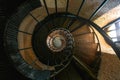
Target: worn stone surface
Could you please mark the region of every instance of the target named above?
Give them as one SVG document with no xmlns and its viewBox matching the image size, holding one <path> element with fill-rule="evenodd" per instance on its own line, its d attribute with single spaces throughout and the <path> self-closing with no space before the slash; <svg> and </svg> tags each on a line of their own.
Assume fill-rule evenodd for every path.
<svg viewBox="0 0 120 80">
<path fill-rule="evenodd" d="M 119 8 L 120 0 L 108 0 L 108 1 L 103 7 L 96 15 L 93 19 L 93 22 L 95 19 L 95 23 L 101 26 L 102 26 L 115 19 L 119 17 L 120 17 L 120 12 L 119 14 L 120 6 Z M 88 19 L 92 14 L 99 6 L 104 0 L 86 0 L 82 8 L 80 14 L 79 12 L 79 16 L 83 17 L 87 19 Z M 83 0 L 69 0 L 69 6 L 68 11 L 74 14 L 76 14 L 80 5 L 82 1 Z M 59 9 L 63 9 L 61 11 L 65 10 L 67 0 L 57 0 L 57 5 Z M 54 0 L 46 0 L 47 5 L 49 9 L 54 8 L 55 8 Z M 44 6 L 43 0 L 40 0 L 43 6 Z M 113 8 L 117 7 L 116 8 L 116 9 Z M 97 18 L 97 22 L 96 20 Z"/>
<path fill-rule="evenodd" d="M 118 18 L 120 17 L 120 5 L 119 5 L 114 8 L 108 11 L 108 12 L 94 20 L 94 22 L 100 26 L 101 27 L 102 27 L 111 22 L 112 21 L 113 21 Z"/>
<path fill-rule="evenodd" d="M 104 53 L 103 52 L 101 57 L 102 59 L 101 64 L 98 76 L 98 80 L 120 80 L 120 61 L 117 56 L 113 54 Z"/>
<path fill-rule="evenodd" d="M 55 0 L 45 0 L 48 7 L 51 8 L 55 8 Z M 58 8 L 62 8 L 65 7 L 66 3 L 67 0 L 57 0 Z M 43 6 L 44 4 L 43 0 L 40 0 L 42 4 Z"/>
</svg>

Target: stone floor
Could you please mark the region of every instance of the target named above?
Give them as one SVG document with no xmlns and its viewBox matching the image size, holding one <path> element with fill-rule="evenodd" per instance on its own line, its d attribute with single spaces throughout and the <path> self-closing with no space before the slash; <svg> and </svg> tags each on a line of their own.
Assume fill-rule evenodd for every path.
<svg viewBox="0 0 120 80">
<path fill-rule="evenodd" d="M 120 61 L 116 55 L 114 54 L 102 53 L 101 59 L 102 57 L 102 59 L 99 72 L 98 75 L 98 80 L 120 80 Z"/>
</svg>

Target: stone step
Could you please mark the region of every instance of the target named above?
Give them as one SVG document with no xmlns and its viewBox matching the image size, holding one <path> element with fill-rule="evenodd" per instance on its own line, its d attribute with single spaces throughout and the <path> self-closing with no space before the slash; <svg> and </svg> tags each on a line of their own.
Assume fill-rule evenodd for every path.
<svg viewBox="0 0 120 80">
<path fill-rule="evenodd" d="M 74 55 L 80 60 L 89 65 L 93 62 L 96 58 L 97 53 L 98 43 L 85 43 L 87 44 L 82 45 L 84 44 L 80 45 L 76 45 L 74 51 Z"/>
<path fill-rule="evenodd" d="M 80 73 L 79 73 L 75 67 L 71 64 L 69 66 L 60 73 L 58 73 L 60 74 L 56 76 L 56 79 L 59 80 L 82 80 Z"/>
<path fill-rule="evenodd" d="M 73 35 L 77 35 L 87 33 L 91 32 L 91 31 L 88 24 L 86 24 L 82 26 L 73 32 L 72 33 Z"/>
<path fill-rule="evenodd" d="M 73 35 L 75 41 L 75 45 L 77 45 L 80 44 L 78 45 L 89 43 L 94 43 L 95 42 L 95 38 L 94 35 L 95 37 L 94 33 L 85 33 L 81 34 Z"/>
</svg>

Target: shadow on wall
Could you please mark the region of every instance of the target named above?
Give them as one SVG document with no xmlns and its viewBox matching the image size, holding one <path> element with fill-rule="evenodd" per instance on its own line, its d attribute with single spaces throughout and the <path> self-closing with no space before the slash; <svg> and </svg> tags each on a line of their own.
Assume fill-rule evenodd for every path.
<svg viewBox="0 0 120 80">
<path fill-rule="evenodd" d="M 120 80 L 120 61 L 116 55 L 114 54 L 102 53 L 101 59 L 102 57 L 102 59 L 99 72 L 98 76 L 98 80 Z"/>
</svg>

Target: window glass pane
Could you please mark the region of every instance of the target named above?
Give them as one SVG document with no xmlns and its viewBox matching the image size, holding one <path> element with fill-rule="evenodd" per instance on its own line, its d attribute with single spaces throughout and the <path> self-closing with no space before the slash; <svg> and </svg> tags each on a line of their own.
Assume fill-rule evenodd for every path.
<svg viewBox="0 0 120 80">
<path fill-rule="evenodd" d="M 113 37 L 117 37 L 116 30 L 108 32 L 108 35 L 112 38 Z"/>
<path fill-rule="evenodd" d="M 118 28 L 120 28 L 120 22 L 116 22 L 118 23 Z M 120 21 L 120 20 L 119 19 L 119 21 Z"/>
<path fill-rule="evenodd" d="M 109 36 L 116 45 L 116 46 L 120 48 L 120 18 L 118 19 L 114 20 L 116 21 L 110 23 L 110 25 L 109 25 L 105 28 L 104 29 L 104 30 Z"/>
<path fill-rule="evenodd" d="M 114 43 L 115 42 L 117 41 L 117 38 L 114 38 L 112 39 Z"/>
<path fill-rule="evenodd" d="M 110 25 L 110 27 L 108 28 L 108 32 L 110 30 L 115 30 L 116 29 L 115 24 L 114 24 Z"/>
<path fill-rule="evenodd" d="M 120 49 L 120 43 L 116 43 L 116 44 Z"/>
</svg>

